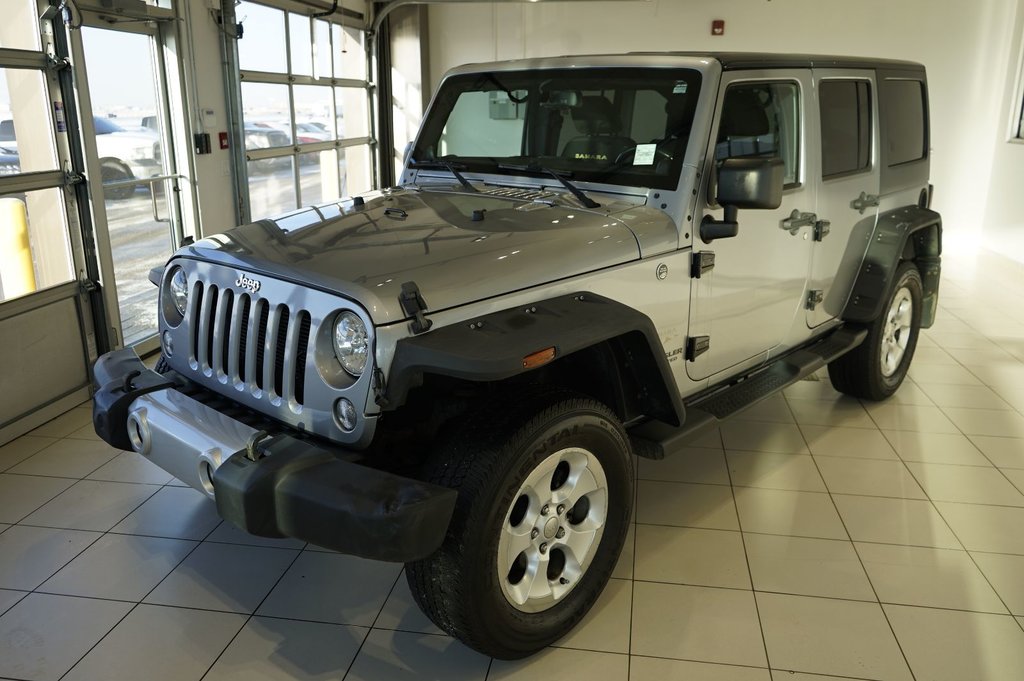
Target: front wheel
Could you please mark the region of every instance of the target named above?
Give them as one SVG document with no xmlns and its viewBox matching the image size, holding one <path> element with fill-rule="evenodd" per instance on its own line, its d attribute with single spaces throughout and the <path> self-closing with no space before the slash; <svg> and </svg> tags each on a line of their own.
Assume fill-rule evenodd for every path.
<svg viewBox="0 0 1024 681">
<path fill-rule="evenodd" d="M 607 583 L 623 545 L 633 503 L 633 474 L 631 452 L 623 427 L 607 407 L 593 400 L 561 392 L 518 401 L 519 409 L 489 411 L 474 420 L 476 424 L 439 451 L 429 466 L 432 481 L 459 489 L 457 505 L 444 543 L 434 555 L 406 566 L 407 579 L 418 605 L 437 625 L 479 652 L 502 659 L 515 659 L 534 653 L 568 633 L 592 606 Z"/>
<path fill-rule="evenodd" d="M 897 270 L 894 283 L 882 314 L 869 326 L 869 333 L 864 342 L 854 350 L 829 364 L 829 376 L 834 388 L 842 393 L 861 398 L 878 401 L 891 396 L 903 382 L 915 351 L 920 328 L 923 294 L 920 275 L 913 262 L 903 262 Z"/>
</svg>

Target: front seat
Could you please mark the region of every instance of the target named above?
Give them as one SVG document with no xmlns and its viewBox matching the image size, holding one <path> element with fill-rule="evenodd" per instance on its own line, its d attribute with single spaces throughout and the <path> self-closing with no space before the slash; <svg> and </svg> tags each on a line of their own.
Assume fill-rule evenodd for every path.
<svg viewBox="0 0 1024 681">
<path fill-rule="evenodd" d="M 766 109 L 766 103 L 762 101 L 759 89 L 747 87 L 737 87 L 727 90 L 723 106 L 716 147 L 716 159 L 759 156 L 773 156 L 778 153 L 775 137 L 772 133 L 771 126 Z"/>
<path fill-rule="evenodd" d="M 622 125 L 621 120 L 612 103 L 603 96 L 583 96 L 580 106 L 571 110 L 571 114 L 574 125 L 582 134 L 570 140 L 563 149 L 561 156 L 568 159 L 593 160 L 611 163 L 622 153 L 636 146 L 636 142 L 622 134 Z"/>
</svg>

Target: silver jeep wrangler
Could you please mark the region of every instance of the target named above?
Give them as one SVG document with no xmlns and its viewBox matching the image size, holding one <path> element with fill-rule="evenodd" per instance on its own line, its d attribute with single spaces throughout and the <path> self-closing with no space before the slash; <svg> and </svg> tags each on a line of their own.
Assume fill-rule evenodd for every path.
<svg viewBox="0 0 1024 681">
<path fill-rule="evenodd" d="M 437 625 L 478 651 L 500 658 L 525 657 L 566 634 L 592 606 L 608 580 L 624 542 L 634 503 L 634 455 L 661 459 L 694 435 L 825 366 L 838 391 L 878 401 L 898 390 L 914 354 L 919 328 L 931 326 L 938 302 L 941 217 L 930 209 L 928 101 L 924 68 L 914 63 L 818 56 L 671 53 L 559 58 L 464 66 L 445 75 L 395 187 L 245 225 L 182 247 L 151 279 L 160 289 L 161 361 L 151 372 L 129 348 L 104 355 L 95 365 L 94 427 L 110 445 L 135 451 L 213 499 L 222 517 L 256 536 L 291 537 L 365 558 L 403 562 L 415 601 Z"/>
</svg>

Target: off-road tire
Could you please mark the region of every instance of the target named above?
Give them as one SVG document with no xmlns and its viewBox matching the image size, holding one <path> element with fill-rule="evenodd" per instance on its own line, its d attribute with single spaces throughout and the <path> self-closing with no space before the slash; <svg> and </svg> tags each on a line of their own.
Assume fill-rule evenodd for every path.
<svg viewBox="0 0 1024 681">
<path fill-rule="evenodd" d="M 909 368 L 916 348 L 921 321 L 923 290 L 920 275 L 913 262 L 905 261 L 897 269 L 892 286 L 878 318 L 868 326 L 868 335 L 864 342 L 854 350 L 828 364 L 829 377 L 834 388 L 838 391 L 851 396 L 876 401 L 884 400 L 894 394 L 902 383 Z M 887 377 L 884 373 L 881 356 L 883 343 L 889 318 L 889 313 L 896 295 L 904 288 L 909 292 L 912 303 L 912 312 L 909 338 L 901 360 L 893 373 Z"/>
<path fill-rule="evenodd" d="M 517 659 L 532 654 L 564 636 L 583 618 L 607 584 L 623 545 L 631 516 L 634 490 L 632 454 L 626 432 L 612 411 L 597 401 L 569 392 L 560 390 L 529 394 L 474 414 L 427 462 L 424 473 L 429 481 L 459 490 L 455 510 L 443 546 L 428 558 L 405 565 L 407 580 L 416 603 L 437 626 L 481 653 L 501 659 Z M 538 464 L 552 454 L 570 446 L 584 447 L 594 454 L 603 468 L 608 484 L 607 515 L 604 530 L 590 564 L 573 589 L 547 609 L 539 612 L 525 612 L 512 606 L 502 591 L 497 568 L 498 543 L 505 519 L 523 481 Z"/>
</svg>

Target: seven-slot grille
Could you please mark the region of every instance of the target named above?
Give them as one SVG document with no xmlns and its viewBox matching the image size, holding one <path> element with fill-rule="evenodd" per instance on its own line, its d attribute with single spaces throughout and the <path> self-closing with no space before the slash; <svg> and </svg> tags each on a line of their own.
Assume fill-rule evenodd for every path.
<svg viewBox="0 0 1024 681">
<path fill-rule="evenodd" d="M 305 310 L 293 311 L 283 304 L 275 304 L 263 298 L 200 282 L 194 288 L 195 303 L 191 306 L 189 324 L 191 339 L 190 355 L 199 371 L 214 376 L 223 383 L 242 385 L 258 398 L 267 395 L 273 401 L 277 398 L 300 405 L 304 403 L 305 375 L 311 325 L 310 314 Z"/>
</svg>

